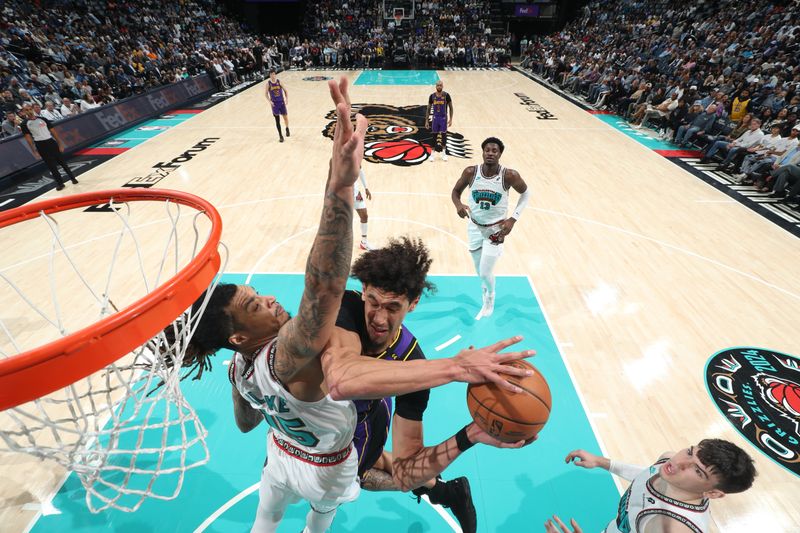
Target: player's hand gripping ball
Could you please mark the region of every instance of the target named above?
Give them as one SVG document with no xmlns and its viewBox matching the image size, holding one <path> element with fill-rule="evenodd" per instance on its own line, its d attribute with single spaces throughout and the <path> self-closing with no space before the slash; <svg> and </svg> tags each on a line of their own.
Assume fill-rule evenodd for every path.
<svg viewBox="0 0 800 533">
<path fill-rule="evenodd" d="M 524 377 L 509 376 L 507 380 L 523 390 L 519 393 L 512 393 L 499 387 L 493 383 L 471 384 L 467 390 L 467 402 L 469 411 L 477 425 L 487 433 L 502 442 L 512 443 L 533 438 L 543 428 L 549 417 L 551 406 L 551 395 L 549 387 L 544 377 L 534 366 L 524 360 L 516 360 L 505 364 L 534 371 L 532 375 Z"/>
</svg>

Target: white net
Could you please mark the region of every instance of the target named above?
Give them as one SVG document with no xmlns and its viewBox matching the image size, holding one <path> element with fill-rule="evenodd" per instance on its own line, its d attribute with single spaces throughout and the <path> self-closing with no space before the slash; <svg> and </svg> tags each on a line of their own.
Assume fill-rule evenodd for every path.
<svg viewBox="0 0 800 533">
<path fill-rule="evenodd" d="M 206 463 L 210 455 L 204 439 L 208 433 L 181 390 L 182 378 L 202 374 L 206 364 L 185 360 L 188 342 L 205 308 L 206 299 L 176 317 L 166 317 L 163 331 L 129 354 L 121 354 L 115 363 L 59 391 L 0 413 L 0 451 L 28 454 L 57 463 L 78 475 L 86 492 L 86 504 L 93 513 L 108 508 L 134 512 L 146 498 L 173 499 L 180 491 L 186 470 Z M 111 204 L 85 210 L 71 210 L 26 221 L 0 230 L 4 242 L 20 243 L 0 264 L 0 359 L 9 358 L 76 331 L 114 313 L 158 287 L 192 260 L 209 236 L 211 224 L 205 214 L 169 201 Z"/>
</svg>

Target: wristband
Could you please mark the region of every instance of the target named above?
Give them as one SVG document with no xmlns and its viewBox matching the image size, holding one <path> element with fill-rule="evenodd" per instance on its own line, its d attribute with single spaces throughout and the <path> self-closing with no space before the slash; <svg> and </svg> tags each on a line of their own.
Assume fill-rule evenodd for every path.
<svg viewBox="0 0 800 533">
<path fill-rule="evenodd" d="M 467 425 L 455 434 L 457 447 L 460 452 L 464 452 L 476 444 L 470 441 L 467 435 Z"/>
</svg>

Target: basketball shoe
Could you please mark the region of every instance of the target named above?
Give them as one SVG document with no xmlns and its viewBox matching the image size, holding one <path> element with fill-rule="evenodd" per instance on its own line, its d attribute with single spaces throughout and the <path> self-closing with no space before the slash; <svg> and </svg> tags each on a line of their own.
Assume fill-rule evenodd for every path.
<svg viewBox="0 0 800 533">
<path fill-rule="evenodd" d="M 359 246 L 361 250 L 369 251 L 373 249 L 369 243 L 366 238 L 362 238 L 360 242 Z"/>
<path fill-rule="evenodd" d="M 428 160 L 431 162 L 434 162 L 436 157 L 436 152 L 434 151 L 432 151 L 430 156 Z"/>
<path fill-rule="evenodd" d="M 490 317 L 493 313 L 494 307 L 494 301 L 495 297 L 494 293 L 490 293 L 484 289 L 483 294 L 483 301 L 482 308 L 475 317 L 475 320 L 479 320 L 482 318 Z"/>
<path fill-rule="evenodd" d="M 422 495 L 428 495 L 431 504 L 439 504 L 450 509 L 460 524 L 463 533 L 477 533 L 477 518 L 471 495 L 470 483 L 466 477 L 461 477 L 445 482 L 438 475 L 434 488 L 421 487 L 412 491 L 419 503 Z"/>
<path fill-rule="evenodd" d="M 448 156 L 447 156 L 446 152 L 443 151 L 442 154 L 442 161 L 446 162 L 448 160 Z"/>
</svg>

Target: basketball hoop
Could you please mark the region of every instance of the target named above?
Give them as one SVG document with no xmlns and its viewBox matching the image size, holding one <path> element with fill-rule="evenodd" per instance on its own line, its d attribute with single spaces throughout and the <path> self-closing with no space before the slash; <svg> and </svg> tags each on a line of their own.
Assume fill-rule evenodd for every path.
<svg viewBox="0 0 800 533">
<path fill-rule="evenodd" d="M 405 16 L 404 8 L 394 8 L 393 11 L 393 17 L 395 21 L 395 28 L 400 27 L 401 23 Z"/>
<path fill-rule="evenodd" d="M 18 263 L 0 267 L 0 299 L 5 303 L 0 312 L 0 450 L 20 452 L 55 461 L 77 474 L 86 490 L 86 503 L 93 513 L 110 507 L 132 512 L 148 497 L 171 499 L 178 495 L 185 470 L 207 463 L 206 430 L 180 390 L 188 343 L 203 312 L 221 266 L 220 249 L 221 218 L 211 203 L 186 192 L 151 189 L 123 189 L 79 194 L 39 202 L 0 213 L 0 230 L 23 249 L 9 259 Z M 180 212 L 183 207 L 195 210 L 188 217 Z M 99 223 L 87 224 L 89 217 L 100 217 Z M 120 226 L 109 232 L 112 219 Z M 47 239 L 38 238 L 37 233 L 50 233 Z M 43 242 L 49 250 L 39 254 Z M 192 306 L 205 292 L 200 305 Z"/>
</svg>

